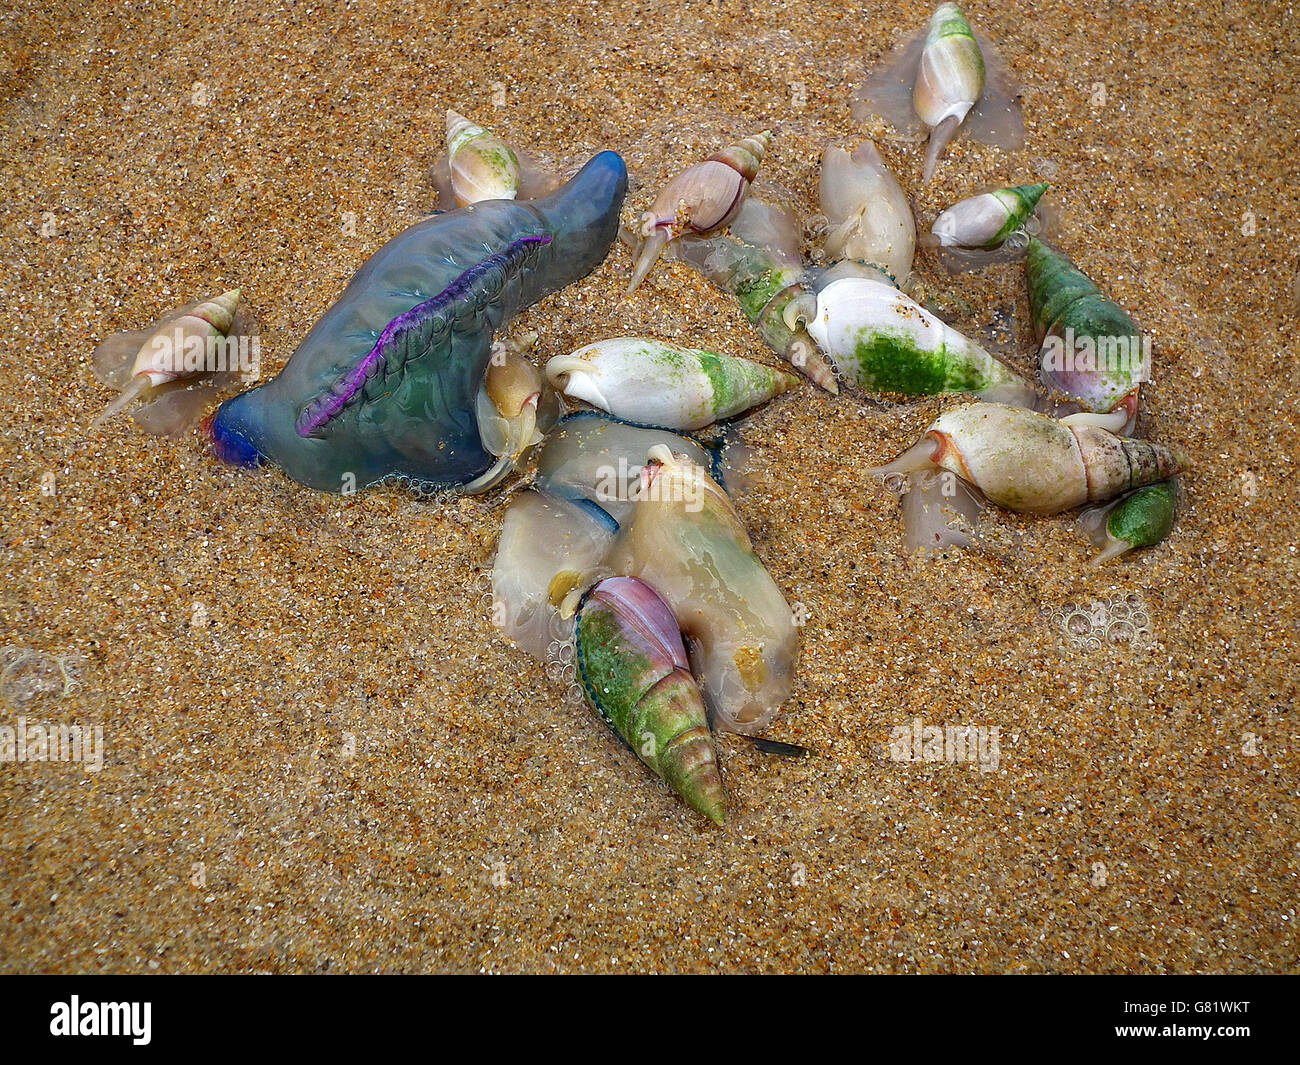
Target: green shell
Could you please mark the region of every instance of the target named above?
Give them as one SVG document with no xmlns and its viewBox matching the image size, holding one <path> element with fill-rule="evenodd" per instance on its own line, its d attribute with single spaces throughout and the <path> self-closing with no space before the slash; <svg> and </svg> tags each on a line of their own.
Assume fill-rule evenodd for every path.
<svg viewBox="0 0 1300 1065">
<path fill-rule="evenodd" d="M 1106 532 L 1111 539 L 1129 544 L 1133 549 L 1155 545 L 1167 537 L 1173 526 L 1178 492 L 1176 482 L 1164 481 L 1138 490 L 1119 502 L 1107 517 Z"/>
<path fill-rule="evenodd" d="M 1010 212 L 1008 219 L 996 236 L 985 244 L 985 248 L 996 248 L 1001 246 L 1013 233 L 1022 228 L 1031 215 L 1042 196 L 1050 186 L 1048 182 L 1029 185 L 1010 187 L 997 190 L 992 194 L 1000 199 Z"/>
<path fill-rule="evenodd" d="M 1126 312 L 1102 294 L 1101 290 L 1063 255 L 1035 237 L 1030 241 L 1026 261 L 1026 272 L 1029 284 L 1029 303 L 1037 335 L 1040 340 L 1049 332 L 1071 326 L 1077 336 L 1140 336 L 1139 331 Z"/>
<path fill-rule="evenodd" d="M 574 633 L 578 677 L 589 702 L 606 723 L 642 761 L 692 807 L 720 826 L 725 820 L 725 807 L 703 697 L 689 669 L 685 648 L 672 611 L 648 585 L 634 578 L 618 577 L 603 580 L 587 592 L 578 612 Z"/>
<path fill-rule="evenodd" d="M 1043 346 L 1039 355 L 1040 380 L 1089 409 L 1104 413 L 1112 410 L 1149 378 L 1148 347 L 1129 315 L 1100 291 L 1096 285 L 1061 254 L 1036 238 L 1030 240 L 1026 261 L 1030 309 L 1037 335 Z M 1070 350 L 1073 363 L 1066 366 L 1062 356 Z"/>
</svg>

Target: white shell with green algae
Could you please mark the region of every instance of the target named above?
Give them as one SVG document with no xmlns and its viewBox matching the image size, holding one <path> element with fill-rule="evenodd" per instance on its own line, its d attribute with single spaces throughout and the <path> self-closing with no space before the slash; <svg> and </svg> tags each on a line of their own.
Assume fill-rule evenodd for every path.
<svg viewBox="0 0 1300 1065">
<path fill-rule="evenodd" d="M 568 355 L 553 357 L 546 366 L 547 381 L 570 397 L 579 399 L 621 418 L 645 425 L 682 430 L 696 430 L 740 414 L 786 391 L 794 380 L 783 372 L 753 361 L 647 338 L 619 337 L 588 344 Z"/>
<path fill-rule="evenodd" d="M 1031 383 L 888 283 L 861 276 L 839 276 L 817 291 L 815 312 L 805 327 L 845 380 L 863 389 L 912 396 L 965 392 L 990 400 L 1031 407 L 1038 399 Z"/>
</svg>

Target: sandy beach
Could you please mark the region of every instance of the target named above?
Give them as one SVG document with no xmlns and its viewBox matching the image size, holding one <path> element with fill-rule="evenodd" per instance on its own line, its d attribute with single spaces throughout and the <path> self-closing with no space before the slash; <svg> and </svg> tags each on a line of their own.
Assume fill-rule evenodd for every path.
<svg viewBox="0 0 1300 1065">
<path fill-rule="evenodd" d="M 100 727 L 103 761 L 0 763 L 0 970 L 8 972 L 1298 972 L 1300 584 L 1295 396 L 1300 17 L 1285 3 L 966 3 L 972 23 L 996 40 L 1022 86 L 1028 145 L 1012 155 L 961 138 L 930 185 L 921 184 L 923 149 L 881 122 L 854 122 L 847 101 L 870 67 L 929 18 L 929 3 L 652 0 L 635 4 L 147 3 L 99 8 L 7 0 L 0 22 L 0 475 L 3 489 L 0 722 Z M 1177 526 L 1164 544 L 1098 568 L 1072 517 L 988 516 L 981 549 L 926 561 L 903 554 L 898 498 L 865 471 L 901 452 L 952 401 L 823 394 L 805 382 L 740 422 L 754 467 L 738 506 L 762 560 L 805 621 L 795 694 L 766 734 L 813 748 L 807 759 L 772 758 L 732 735 L 717 740 L 731 816 L 720 830 L 686 808 L 581 704 L 491 626 L 489 575 L 506 496 L 430 501 L 393 488 L 344 498 L 306 490 L 276 470 L 243 471 L 215 462 L 197 431 L 176 442 L 145 435 L 126 417 L 89 430 L 112 396 L 89 372 L 95 344 L 194 299 L 239 286 L 261 326 L 262 381 L 274 375 L 367 256 L 435 206 L 431 173 L 448 107 L 474 117 L 565 175 L 602 148 L 623 153 L 633 178 L 623 218 L 633 221 L 668 177 L 743 134 L 775 131 L 755 191 L 813 216 L 823 146 L 874 139 L 926 227 L 940 209 L 985 187 L 1051 180 L 1056 242 L 1154 337 L 1154 378 L 1144 390 L 1140 434 L 1179 449 L 1189 463 Z M 628 296 L 629 251 L 618 245 L 598 271 L 515 319 L 509 331 L 536 331 L 539 361 L 607 336 L 648 334 L 776 364 L 734 303 L 680 263 L 662 266 Z M 970 336 L 1010 321 L 1017 366 L 1034 367 L 1024 273 L 1016 263 L 954 278 L 918 253 L 919 297 Z M 898 737 L 953 724 L 986 730 L 984 763 L 900 760 Z M 1076 646 L 1080 616 L 1100 639 Z"/>
</svg>

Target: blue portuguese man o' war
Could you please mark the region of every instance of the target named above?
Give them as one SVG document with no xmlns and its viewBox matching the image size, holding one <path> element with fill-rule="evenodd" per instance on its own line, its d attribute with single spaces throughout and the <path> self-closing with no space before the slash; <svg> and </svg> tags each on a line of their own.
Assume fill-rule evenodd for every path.
<svg viewBox="0 0 1300 1065">
<path fill-rule="evenodd" d="M 485 447 L 478 410 L 492 354 L 493 335 L 513 315 L 593 270 L 605 257 L 617 233 L 618 219 L 627 185 L 626 169 L 619 155 L 607 151 L 593 158 L 575 177 L 551 195 L 535 201 L 491 200 L 433 217 L 408 228 L 379 250 L 360 268 L 340 298 L 319 320 L 276 379 L 222 403 L 209 425 L 215 451 L 224 460 L 244 466 L 267 460 L 307 487 L 336 492 L 399 478 L 421 487 L 482 491 L 493 483 L 499 457 Z"/>
</svg>

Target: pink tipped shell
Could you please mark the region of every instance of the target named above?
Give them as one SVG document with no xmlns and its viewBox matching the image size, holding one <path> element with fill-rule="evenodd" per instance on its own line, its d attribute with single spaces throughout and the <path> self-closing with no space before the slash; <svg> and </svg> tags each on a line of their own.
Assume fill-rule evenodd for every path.
<svg viewBox="0 0 1300 1065">
<path fill-rule="evenodd" d="M 672 179 L 655 200 L 650 212 L 653 217 L 651 225 L 672 227 L 675 235 L 686 229 L 702 234 L 710 233 L 729 224 L 739 211 L 749 187 L 762 161 L 771 133 L 766 131 L 722 150 L 703 162 L 689 168 Z M 650 235 L 643 227 L 643 236 Z"/>
<path fill-rule="evenodd" d="M 610 577 L 597 584 L 590 593 L 590 598 L 605 603 L 623 627 L 625 640 L 630 648 L 643 655 L 655 670 L 662 672 L 678 669 L 690 672 L 690 667 L 678 622 L 666 603 L 647 583 L 632 577 Z"/>
<path fill-rule="evenodd" d="M 674 178 L 656 198 L 642 231 L 652 227 L 670 228 L 675 235 L 686 230 L 706 234 L 723 227 L 731 221 L 741 206 L 748 184 L 734 168 L 715 160 L 710 160 L 691 167 Z"/>
<path fill-rule="evenodd" d="M 637 254 L 629 292 L 636 289 L 661 255 L 666 244 L 688 232 L 707 235 L 725 228 L 737 216 L 771 139 L 771 131 L 765 131 L 726 148 L 680 173 L 666 185 L 639 223 L 639 234 L 645 240 Z"/>
</svg>

